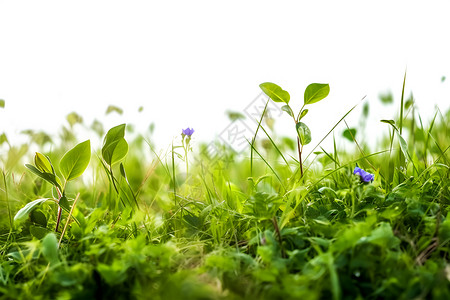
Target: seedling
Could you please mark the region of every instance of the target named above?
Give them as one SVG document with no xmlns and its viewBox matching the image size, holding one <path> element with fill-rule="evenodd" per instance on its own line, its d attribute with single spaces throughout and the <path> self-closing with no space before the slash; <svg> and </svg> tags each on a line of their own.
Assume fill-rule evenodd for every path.
<svg viewBox="0 0 450 300">
<path fill-rule="evenodd" d="M 89 164 L 91 155 L 90 141 L 86 140 L 64 154 L 60 161 L 60 172 L 64 180 L 63 183 L 56 173 L 50 158 L 38 152 L 35 154 L 34 161 L 34 165 L 28 164 L 24 165 L 32 172 L 54 186 L 57 194 L 57 199 L 49 198 L 38 199 L 31 202 L 18 211 L 14 218 L 15 223 L 19 223 L 25 220 L 28 216 L 36 207 L 38 205 L 47 201 L 54 201 L 58 206 L 57 218 L 55 232 L 57 232 L 61 218 L 62 211 L 63 209 L 69 212 L 70 206 L 66 194 L 66 189 L 67 183 L 81 176 Z"/>
<path fill-rule="evenodd" d="M 103 160 L 100 160 L 116 192 L 119 196 L 124 206 L 126 206 L 124 199 L 133 207 L 139 207 L 136 196 L 131 187 L 128 180 L 123 163 L 121 162 L 125 157 L 127 155 L 129 148 L 128 144 L 124 137 L 125 133 L 126 124 L 121 124 L 110 129 L 105 136 L 102 151 L 102 156 Z M 113 166 L 121 161 L 119 167 L 121 175 L 125 181 L 128 187 L 128 191 L 125 190 L 118 184 L 119 182 L 115 176 L 113 170 Z"/>
<path fill-rule="evenodd" d="M 305 123 L 301 122 L 302 118 L 305 117 L 309 110 L 304 108 L 307 105 L 315 103 L 323 99 L 328 96 L 330 89 L 328 84 L 311 83 L 305 90 L 304 95 L 304 103 L 296 117 L 294 113 L 290 105 L 289 106 L 290 97 L 289 93 L 276 84 L 269 82 L 260 84 L 260 87 L 267 96 L 275 102 L 282 102 L 286 104 L 281 109 L 293 118 L 297 134 L 297 143 L 299 159 L 299 165 L 301 176 L 303 178 L 303 168 L 302 157 L 303 147 L 311 142 L 311 132 L 309 128 Z"/>
</svg>

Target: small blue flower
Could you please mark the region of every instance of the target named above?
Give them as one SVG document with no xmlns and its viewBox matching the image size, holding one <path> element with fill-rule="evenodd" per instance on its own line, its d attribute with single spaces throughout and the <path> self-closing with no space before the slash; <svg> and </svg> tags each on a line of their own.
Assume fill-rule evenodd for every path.
<svg viewBox="0 0 450 300">
<path fill-rule="evenodd" d="M 185 137 L 183 136 L 188 136 L 190 138 L 193 133 L 194 133 L 194 129 L 193 128 L 189 128 L 189 127 L 185 129 L 182 129 L 182 136 Z"/>
<path fill-rule="evenodd" d="M 357 166 L 356 166 L 354 170 L 353 174 L 358 175 L 360 176 L 361 180 L 361 181 L 366 182 L 372 182 L 374 179 L 374 175 L 362 169 Z"/>
</svg>

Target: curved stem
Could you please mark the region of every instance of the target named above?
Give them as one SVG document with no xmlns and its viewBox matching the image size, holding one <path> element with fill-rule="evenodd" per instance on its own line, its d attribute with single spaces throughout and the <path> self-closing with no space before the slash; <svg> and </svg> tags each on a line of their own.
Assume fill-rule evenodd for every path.
<svg viewBox="0 0 450 300">
<path fill-rule="evenodd" d="M 294 119 L 297 124 L 300 120 L 299 120 L 304 107 L 305 107 L 306 103 L 305 105 L 304 103 L 298 114 L 297 119 Z"/>
</svg>

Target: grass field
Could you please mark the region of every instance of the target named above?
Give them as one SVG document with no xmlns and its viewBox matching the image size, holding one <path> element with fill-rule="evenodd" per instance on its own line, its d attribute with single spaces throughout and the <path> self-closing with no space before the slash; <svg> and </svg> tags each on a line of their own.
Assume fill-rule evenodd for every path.
<svg viewBox="0 0 450 300">
<path fill-rule="evenodd" d="M 5 134 L 1 135 L 0 222 L 0 299 L 428 299 L 450 299 L 450 150 L 450 112 L 437 111 L 429 124 L 423 124 L 413 102 L 401 98 L 396 120 L 382 120 L 386 126 L 386 137 L 376 150 L 358 141 L 358 128 L 348 128 L 344 133 L 331 129 L 326 140 L 347 139 L 352 143 L 351 151 L 338 149 L 336 142 L 331 152 L 318 145 L 309 153 L 302 148 L 311 141 L 311 129 L 306 126 L 308 109 L 328 95 L 329 85 L 310 85 L 305 92 L 304 105 L 298 114 L 292 111 L 288 93 L 275 84 L 265 83 L 260 88 L 294 120 L 291 137 L 280 137 L 272 133 L 262 113 L 257 130 L 243 152 L 237 153 L 228 145 L 217 142 L 194 145 L 195 130 L 185 130 L 167 151 L 161 151 L 140 133 L 129 133 L 125 124 L 116 126 L 105 132 L 99 122 L 91 129 L 103 143 L 99 148 L 89 141 L 79 141 L 74 130 L 79 124 L 75 114 L 68 117 L 70 126 L 61 127 L 61 137 L 56 139 L 41 132 L 28 132 L 29 142 L 21 145 L 10 145 Z M 207 151 L 212 146 L 217 152 Z M 346 123 L 343 115 L 340 124 Z"/>
</svg>

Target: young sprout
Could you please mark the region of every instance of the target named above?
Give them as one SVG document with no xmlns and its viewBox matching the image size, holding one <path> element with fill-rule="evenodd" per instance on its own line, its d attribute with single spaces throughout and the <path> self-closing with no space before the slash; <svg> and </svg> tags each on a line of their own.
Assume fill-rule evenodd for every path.
<svg viewBox="0 0 450 300">
<path fill-rule="evenodd" d="M 296 117 L 293 110 L 289 104 L 290 100 L 290 96 L 288 92 L 284 90 L 279 86 L 270 82 L 260 83 L 260 87 L 267 96 L 275 102 L 286 103 L 280 108 L 284 111 L 293 119 L 297 133 L 297 141 L 299 160 L 300 177 L 303 177 L 303 166 L 302 157 L 303 147 L 311 142 L 311 132 L 308 126 L 301 121 L 309 111 L 304 107 L 306 106 L 320 101 L 328 96 L 330 89 L 328 84 L 313 83 L 307 86 L 304 93 L 304 101 L 302 106 Z"/>
</svg>

